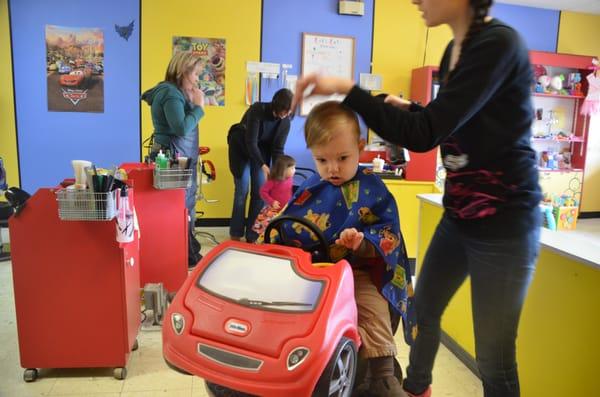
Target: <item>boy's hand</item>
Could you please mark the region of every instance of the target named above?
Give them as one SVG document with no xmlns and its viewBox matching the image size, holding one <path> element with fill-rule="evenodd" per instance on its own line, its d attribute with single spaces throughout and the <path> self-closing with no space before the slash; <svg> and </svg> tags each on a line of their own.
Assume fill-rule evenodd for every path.
<svg viewBox="0 0 600 397">
<path fill-rule="evenodd" d="M 341 233 L 339 238 L 334 242 L 337 244 L 342 245 L 354 251 L 357 251 L 361 245 L 364 239 L 364 235 L 362 232 L 358 232 L 358 230 L 354 228 L 347 228 L 349 229 L 344 229 Z"/>
<path fill-rule="evenodd" d="M 280 204 L 277 200 L 274 200 L 271 205 L 272 208 L 276 209 L 276 210 L 280 208 L 281 205 Z"/>
</svg>

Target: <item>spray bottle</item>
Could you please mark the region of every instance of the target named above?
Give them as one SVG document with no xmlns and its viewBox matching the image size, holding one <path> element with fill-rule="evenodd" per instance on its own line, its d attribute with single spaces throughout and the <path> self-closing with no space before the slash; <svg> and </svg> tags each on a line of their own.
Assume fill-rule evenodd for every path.
<svg viewBox="0 0 600 397">
<path fill-rule="evenodd" d="M 168 160 L 164 153 L 163 154 L 162 150 L 159 150 L 159 153 L 157 154 L 155 162 L 158 169 L 167 169 L 168 167 Z"/>
<path fill-rule="evenodd" d="M 134 223 L 133 213 L 130 207 L 128 199 L 128 194 L 127 187 L 123 186 L 120 192 L 119 209 L 118 209 L 116 229 L 117 231 L 116 238 L 117 242 L 122 243 L 127 243 L 133 241 Z"/>
</svg>

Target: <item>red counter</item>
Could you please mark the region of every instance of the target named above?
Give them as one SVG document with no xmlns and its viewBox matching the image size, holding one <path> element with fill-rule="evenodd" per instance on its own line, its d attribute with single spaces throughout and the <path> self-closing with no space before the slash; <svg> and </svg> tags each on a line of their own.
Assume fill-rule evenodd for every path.
<svg viewBox="0 0 600 397">
<path fill-rule="evenodd" d="M 185 189 L 174 189 L 158 190 L 153 187 L 153 166 L 142 163 L 127 163 L 119 166 L 128 173 L 128 180 L 133 181 L 136 201 L 136 210 L 140 227 L 140 256 L 141 268 L 140 273 L 142 286 L 148 283 L 162 283 L 167 291 L 172 292 L 177 291 L 187 277 L 188 228 L 187 211 L 185 204 Z"/>
<path fill-rule="evenodd" d="M 10 218 L 9 225 L 15 301 L 21 367 L 31 369 L 24 374 L 32 381 L 37 375 L 36 368 L 115 367 L 115 377 L 123 379 L 126 374 L 125 369 L 140 326 L 139 246 L 136 231 L 132 243 L 117 244 L 115 221 L 61 221 L 58 216 L 58 208 L 54 189 L 39 189 L 27 202 L 22 212 Z"/>
</svg>

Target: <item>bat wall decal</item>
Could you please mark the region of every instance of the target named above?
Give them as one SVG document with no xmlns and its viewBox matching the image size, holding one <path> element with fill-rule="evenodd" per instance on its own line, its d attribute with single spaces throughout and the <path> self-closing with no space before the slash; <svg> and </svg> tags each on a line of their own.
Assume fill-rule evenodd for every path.
<svg viewBox="0 0 600 397">
<path fill-rule="evenodd" d="M 131 23 L 125 26 L 120 26 L 115 24 L 115 31 L 123 38 L 124 38 L 127 42 L 133 31 L 134 25 L 134 20 L 132 20 Z"/>
</svg>

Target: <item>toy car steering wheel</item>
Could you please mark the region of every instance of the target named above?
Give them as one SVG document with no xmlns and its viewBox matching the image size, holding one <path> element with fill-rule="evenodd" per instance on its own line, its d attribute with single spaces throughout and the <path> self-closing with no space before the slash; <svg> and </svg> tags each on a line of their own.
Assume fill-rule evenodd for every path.
<svg viewBox="0 0 600 397">
<path fill-rule="evenodd" d="M 270 233 L 274 228 L 279 234 L 279 243 L 282 245 L 298 247 L 297 241 L 293 241 L 288 238 L 281 227 L 282 224 L 286 222 L 296 222 L 308 228 L 318 239 L 318 244 L 311 246 L 301 246 L 299 247 L 313 256 L 313 262 L 331 262 L 331 258 L 329 252 L 328 244 L 322 232 L 315 224 L 304 218 L 287 215 L 283 215 L 273 219 L 266 228 L 264 234 L 264 242 L 268 244 L 271 243 Z"/>
</svg>

